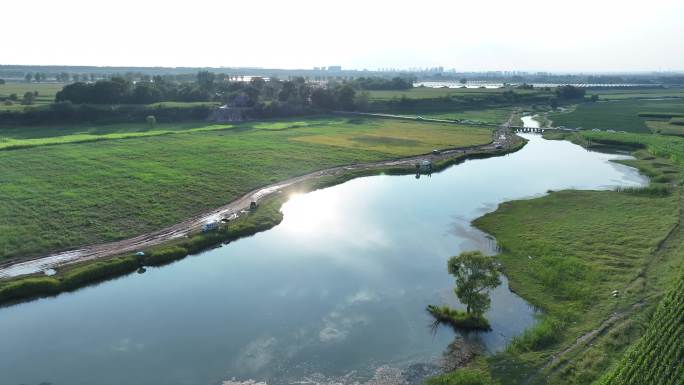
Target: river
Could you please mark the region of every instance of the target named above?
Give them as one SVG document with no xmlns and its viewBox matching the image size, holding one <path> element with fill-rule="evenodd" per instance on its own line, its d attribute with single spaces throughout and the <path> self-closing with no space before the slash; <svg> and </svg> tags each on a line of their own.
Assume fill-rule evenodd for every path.
<svg viewBox="0 0 684 385">
<path fill-rule="evenodd" d="M 0 309 L 0 369 L 2 384 L 101 385 L 175 385 L 220 384 L 224 381 L 264 381 L 270 384 L 301 383 L 363 383 L 372 379 L 386 383 L 415 382 L 438 370 L 443 352 L 456 336 L 452 330 L 440 327 L 433 336 L 429 328 L 430 318 L 424 310 L 427 304 L 459 305 L 453 293 L 453 280 L 446 272 L 446 259 L 462 251 L 476 249 L 495 253 L 495 242 L 469 223 L 504 201 L 538 196 L 551 189 L 604 189 L 648 183 L 635 169 L 609 161 L 627 156 L 591 152 L 568 142 L 543 140 L 539 135 L 523 135 L 530 141 L 521 151 L 501 157 L 468 161 L 431 176 L 374 176 L 355 179 L 340 185 L 292 197 L 283 207 L 284 221 L 273 229 L 141 274 L 133 274 L 73 292 Z M 487 315 L 494 330 L 466 337 L 491 353 L 503 349 L 510 339 L 535 323 L 535 309 L 507 289 L 506 281 L 492 292 L 492 306 Z"/>
</svg>

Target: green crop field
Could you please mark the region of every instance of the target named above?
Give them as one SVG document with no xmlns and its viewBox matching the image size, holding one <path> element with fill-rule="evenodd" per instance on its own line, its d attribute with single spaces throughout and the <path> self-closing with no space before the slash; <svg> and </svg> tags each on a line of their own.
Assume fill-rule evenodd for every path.
<svg viewBox="0 0 684 385">
<path fill-rule="evenodd" d="M 435 148 L 481 144 L 491 141 L 491 130 L 447 124 L 379 119 L 308 118 L 274 122 L 252 122 L 236 125 L 200 125 L 160 126 L 157 131 L 144 132 L 144 126 L 119 125 L 55 129 L 43 128 L 34 132 L 20 128 L 0 131 L 0 135 L 18 146 L 29 144 L 34 147 L 0 151 L 0 254 L 3 258 L 26 256 L 93 243 L 119 239 L 168 226 L 194 214 L 217 207 L 254 188 L 293 176 L 332 166 L 379 160 L 428 152 Z M 100 136 L 101 140 L 70 144 L 70 135 L 81 141 L 83 137 Z M 143 136 L 121 139 L 121 135 L 139 135 Z"/>
<path fill-rule="evenodd" d="M 684 383 L 684 367 L 682 363 L 684 359 L 684 276 L 681 276 L 671 291 L 661 302 L 645 334 L 634 347 L 629 350 L 616 367 L 605 378 L 600 381 L 599 385 L 675 385 Z"/>
<path fill-rule="evenodd" d="M 8 83 L 0 85 L 0 99 L 5 98 L 12 94 L 16 94 L 20 100 L 9 105 L 7 105 L 0 101 L 0 111 L 21 111 L 25 109 L 48 104 L 53 102 L 56 94 L 59 91 L 63 88 L 64 84 L 46 83 Z M 38 96 L 32 105 L 24 105 L 20 102 L 23 96 L 27 92 L 33 92 L 38 91 Z"/>
<path fill-rule="evenodd" d="M 684 98 L 684 88 L 667 88 L 645 89 L 617 89 L 597 90 L 588 90 L 586 95 L 598 95 L 601 100 L 639 99 L 675 98 Z"/>
<path fill-rule="evenodd" d="M 635 100 L 606 101 L 602 102 L 580 104 L 572 111 L 561 113 L 554 113 L 549 115 L 555 126 L 580 127 L 587 129 L 597 128 L 629 131 L 634 132 L 649 132 L 649 121 L 658 121 L 659 119 L 651 117 L 640 117 L 639 114 L 644 112 L 677 113 L 684 113 L 684 99 L 652 100 L 639 99 Z"/>
</svg>

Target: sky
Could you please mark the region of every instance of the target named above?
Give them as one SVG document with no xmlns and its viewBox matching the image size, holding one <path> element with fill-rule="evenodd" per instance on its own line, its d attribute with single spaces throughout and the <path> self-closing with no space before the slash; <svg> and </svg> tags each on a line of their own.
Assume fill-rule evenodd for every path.
<svg viewBox="0 0 684 385">
<path fill-rule="evenodd" d="M 576 72 L 684 71 L 684 0 L 617 1 L 613 0 L 423 0 L 419 1 L 383 0 L 246 0 L 240 1 L 220 0 L 164 1 L 134 0 L 30 0 L 2 2 L 0 14 L 4 31 L 15 31 L 3 38 L 0 50 L 0 64 L 129 66 L 306 68 L 335 65 L 353 69 L 406 68 L 443 66 L 461 71 L 499 70 Z"/>
</svg>

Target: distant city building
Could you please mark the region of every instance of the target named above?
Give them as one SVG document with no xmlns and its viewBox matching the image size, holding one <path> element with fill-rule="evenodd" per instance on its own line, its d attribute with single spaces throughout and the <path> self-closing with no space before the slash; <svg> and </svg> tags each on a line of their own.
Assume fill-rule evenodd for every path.
<svg viewBox="0 0 684 385">
<path fill-rule="evenodd" d="M 342 71 L 342 67 L 340 66 L 328 66 L 327 70 L 330 71 Z"/>
</svg>

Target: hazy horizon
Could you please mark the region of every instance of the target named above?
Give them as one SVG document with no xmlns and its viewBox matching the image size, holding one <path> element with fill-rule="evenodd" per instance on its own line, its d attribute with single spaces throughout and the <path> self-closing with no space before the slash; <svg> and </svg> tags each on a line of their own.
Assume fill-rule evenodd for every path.
<svg viewBox="0 0 684 385">
<path fill-rule="evenodd" d="M 358 0 L 324 5 L 314 1 L 281 2 L 266 0 L 243 3 L 197 0 L 186 6 L 176 2 L 161 6 L 150 2 L 126 0 L 98 8 L 83 0 L 66 0 L 61 2 L 35 1 L 30 4 L 10 3 L 4 5 L 6 30 L 21 31 L 22 38 L 6 39 L 0 65 L 55 65 L 145 67 L 242 67 L 300 69 L 337 65 L 347 69 L 420 68 L 441 66 L 459 71 L 514 71 L 568 73 L 680 72 L 684 70 L 684 50 L 680 39 L 684 34 L 684 2 L 657 0 L 649 2 L 594 1 L 580 0 L 561 6 L 538 0 L 511 2 L 487 0 L 459 4 L 428 0 L 409 6 L 388 1 L 362 2 Z"/>
</svg>

